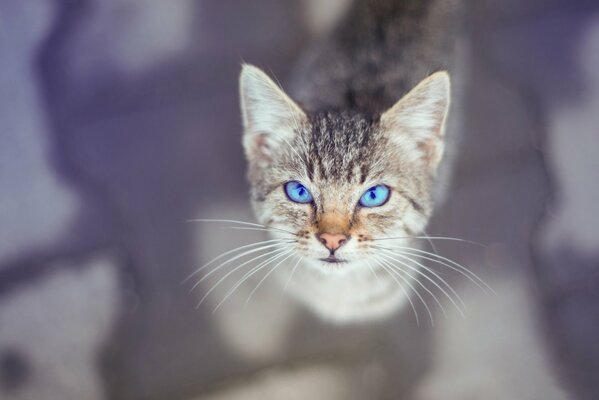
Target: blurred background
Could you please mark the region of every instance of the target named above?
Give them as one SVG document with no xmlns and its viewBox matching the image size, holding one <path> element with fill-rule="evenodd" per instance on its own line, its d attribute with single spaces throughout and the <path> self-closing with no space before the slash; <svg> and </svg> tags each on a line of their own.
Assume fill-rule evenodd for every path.
<svg viewBox="0 0 599 400">
<path fill-rule="evenodd" d="M 599 179 L 599 3 L 593 0 L 481 0 L 468 2 L 467 39 L 461 64 L 466 71 L 463 131 L 453 184 L 446 204 L 437 211 L 428 234 L 476 240 L 487 247 L 445 242 L 435 250 L 471 268 L 497 292 L 488 295 L 458 274 L 446 274 L 469 308 L 464 318 L 447 307 L 448 317 L 437 312 L 434 326 L 416 324 L 409 308 L 381 323 L 340 327 L 321 322 L 286 297 L 280 287 L 263 285 L 246 308 L 242 305 L 249 291 L 243 287 L 215 313 L 211 312 L 236 280 L 223 283 L 207 298 L 208 307 L 195 307 L 213 283 L 208 279 L 194 290 L 183 279 L 208 260 L 225 250 L 263 238 L 249 231 L 226 231 L 215 225 L 187 223 L 192 218 L 232 218 L 250 221 L 236 84 L 242 61 L 256 64 L 284 83 L 302 53 L 335 25 L 351 0 L 255 1 L 146 0 L 0 0 L 0 399 L 9 399 L 485 399 L 599 399 Z"/>
</svg>

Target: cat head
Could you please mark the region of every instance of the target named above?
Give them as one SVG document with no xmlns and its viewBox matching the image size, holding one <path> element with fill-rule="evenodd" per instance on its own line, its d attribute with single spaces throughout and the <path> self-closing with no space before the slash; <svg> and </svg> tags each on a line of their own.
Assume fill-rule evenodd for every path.
<svg viewBox="0 0 599 400">
<path fill-rule="evenodd" d="M 259 222 L 274 229 L 278 236 L 289 239 L 295 251 L 312 265 L 324 271 L 340 271 L 363 266 L 383 238 L 410 237 L 422 233 L 429 219 L 432 207 L 431 194 L 432 184 L 443 153 L 444 128 L 450 101 L 450 82 L 447 72 L 437 72 L 425 79 L 381 115 L 375 117 L 346 112 L 306 113 L 264 73 L 256 67 L 244 64 L 240 79 L 241 110 L 244 130 L 243 143 L 249 166 L 248 174 L 251 187 L 251 199 Z"/>
</svg>

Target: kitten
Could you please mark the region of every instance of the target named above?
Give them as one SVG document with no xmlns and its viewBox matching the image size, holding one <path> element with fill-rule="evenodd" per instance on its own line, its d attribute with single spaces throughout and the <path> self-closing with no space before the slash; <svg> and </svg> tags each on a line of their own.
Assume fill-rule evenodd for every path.
<svg viewBox="0 0 599 400">
<path fill-rule="evenodd" d="M 264 73 L 252 65 L 243 65 L 240 79 L 240 98 L 244 130 L 243 143 L 247 159 L 252 203 L 257 218 L 278 240 L 272 263 L 277 266 L 273 272 L 294 296 L 325 319 L 342 322 L 370 320 L 389 316 L 407 302 L 412 303 L 419 265 L 396 253 L 397 246 L 418 247 L 409 238 L 423 234 L 433 209 L 433 190 L 444 148 L 444 136 L 450 101 L 450 79 L 447 71 L 453 53 L 456 3 L 448 0 L 362 1 L 355 3 L 339 28 L 298 66 L 295 77 L 296 95 L 294 101 Z"/>
</svg>

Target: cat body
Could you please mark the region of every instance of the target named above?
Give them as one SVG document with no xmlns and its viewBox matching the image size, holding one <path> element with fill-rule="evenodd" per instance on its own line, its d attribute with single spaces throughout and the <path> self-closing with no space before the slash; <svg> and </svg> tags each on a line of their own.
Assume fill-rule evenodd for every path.
<svg viewBox="0 0 599 400">
<path fill-rule="evenodd" d="M 243 142 L 248 160 L 248 176 L 251 186 L 251 199 L 258 221 L 266 227 L 277 241 L 271 257 L 272 274 L 279 277 L 288 292 L 326 319 L 338 322 L 363 321 L 387 317 L 407 303 L 413 304 L 422 271 L 414 253 L 421 241 L 411 239 L 422 235 L 433 210 L 433 190 L 444 148 L 445 127 L 450 103 L 450 77 L 444 70 L 450 68 L 454 49 L 457 6 L 454 1 L 433 0 L 379 1 L 357 0 L 337 30 L 299 63 L 293 78 L 294 101 L 256 67 L 244 65 L 240 79 L 240 93 L 244 135 Z M 408 248 L 412 255 L 401 251 Z"/>
<path fill-rule="evenodd" d="M 355 0 L 342 22 L 332 34 L 307 52 L 298 63 L 291 76 L 290 93 L 303 109 L 309 113 L 334 110 L 361 112 L 371 116 L 381 115 L 422 80 L 435 71 L 448 70 L 454 75 L 457 31 L 461 20 L 460 0 Z"/>
</svg>

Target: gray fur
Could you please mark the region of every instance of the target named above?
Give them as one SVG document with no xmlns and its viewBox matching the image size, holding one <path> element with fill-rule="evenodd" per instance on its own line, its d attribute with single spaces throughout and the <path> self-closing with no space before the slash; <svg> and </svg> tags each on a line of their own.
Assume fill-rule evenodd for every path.
<svg viewBox="0 0 599 400">
<path fill-rule="evenodd" d="M 291 232 L 294 251 L 303 258 L 289 289 L 295 296 L 322 316 L 340 322 L 378 318 L 389 315 L 407 300 L 408 291 L 377 262 L 377 239 L 412 236 L 422 233 L 432 212 L 432 188 L 443 149 L 445 123 L 449 107 L 449 79 L 446 73 L 437 73 L 423 80 L 428 73 L 448 65 L 452 44 L 449 26 L 456 21 L 449 8 L 455 6 L 454 1 L 410 0 L 401 2 L 358 0 L 339 29 L 304 63 L 296 81 L 298 104 L 290 98 L 261 71 L 251 66 L 244 66 L 240 81 L 240 92 L 245 133 L 244 144 L 248 160 L 252 202 L 258 219 L 263 225 Z M 316 237 L 323 232 L 345 234 L 349 240 L 335 253 L 347 263 L 333 265 L 319 260 L 329 254 Z M 358 205 L 360 197 L 368 188 L 383 183 L 393 191 L 388 202 L 379 207 L 365 208 Z M 287 181 L 299 181 L 309 189 L 315 199 L 312 204 L 296 204 L 286 197 L 283 187 Z M 406 273 L 403 277 L 408 285 L 416 275 Z M 290 238 L 290 234 L 274 233 L 276 237 Z M 289 275 L 289 270 L 279 274 L 285 281 Z M 393 244 L 410 243 L 408 239 Z"/>
<path fill-rule="evenodd" d="M 296 67 L 291 80 L 290 93 L 303 109 L 312 112 L 327 110 L 356 110 L 374 116 L 379 115 L 394 104 L 398 99 L 431 73 L 440 70 L 452 70 L 455 63 L 455 51 L 457 31 L 462 20 L 460 0 L 356 0 L 341 24 L 328 38 L 308 52 Z"/>
</svg>

